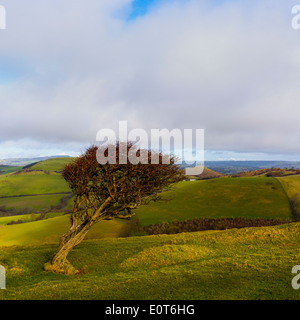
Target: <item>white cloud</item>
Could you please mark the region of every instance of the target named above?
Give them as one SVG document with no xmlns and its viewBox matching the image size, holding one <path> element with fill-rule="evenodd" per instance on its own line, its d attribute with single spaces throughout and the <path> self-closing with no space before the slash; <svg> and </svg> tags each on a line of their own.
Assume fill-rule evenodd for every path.
<svg viewBox="0 0 300 320">
<path fill-rule="evenodd" d="M 204 128 L 206 132 L 206 148 L 214 150 L 229 150 L 240 152 L 300 153 L 299 110 L 300 33 L 291 28 L 291 11 L 294 1 L 254 0 L 227 1 L 215 6 L 208 0 L 173 1 L 165 3 L 145 16 L 129 22 L 122 18 L 122 10 L 128 10 L 131 0 L 91 0 L 87 2 L 76 0 L 27 1 L 3 0 L 8 13 L 8 29 L 0 33 L 0 62 L 21 65 L 25 71 L 15 81 L 0 85 L 0 142 L 13 141 L 17 143 L 28 139 L 37 143 L 76 148 L 94 141 L 98 130 L 105 127 L 116 128 L 118 120 L 128 120 L 130 127 L 155 128 Z"/>
</svg>

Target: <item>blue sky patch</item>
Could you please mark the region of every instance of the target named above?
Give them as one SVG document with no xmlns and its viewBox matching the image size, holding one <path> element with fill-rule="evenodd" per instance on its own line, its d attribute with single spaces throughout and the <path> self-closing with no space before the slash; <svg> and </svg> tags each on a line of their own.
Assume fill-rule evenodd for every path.
<svg viewBox="0 0 300 320">
<path fill-rule="evenodd" d="M 159 3 L 165 2 L 167 0 L 134 0 L 132 4 L 132 9 L 127 19 L 128 20 L 133 20 L 138 17 L 146 15 L 150 8 Z"/>
<path fill-rule="evenodd" d="M 15 81 L 23 75 L 24 71 L 22 67 L 18 65 L 19 64 L 14 62 L 8 61 L 4 61 L 2 60 L 0 64 L 0 84 L 7 84 L 11 83 Z"/>
</svg>

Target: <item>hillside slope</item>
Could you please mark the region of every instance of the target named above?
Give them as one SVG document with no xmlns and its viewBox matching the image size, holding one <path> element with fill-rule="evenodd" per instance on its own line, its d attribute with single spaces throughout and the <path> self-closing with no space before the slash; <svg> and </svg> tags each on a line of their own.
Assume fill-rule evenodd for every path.
<svg viewBox="0 0 300 320">
<path fill-rule="evenodd" d="M 66 182 L 62 177 L 60 173 L 64 166 L 74 158 L 55 158 L 36 163 L 14 173 L 0 175 L 0 207 L 4 208 L 9 212 L 17 214 L 28 213 L 45 210 L 48 211 L 52 208 L 58 206 L 62 198 L 71 191 Z M 69 201 L 67 207 L 72 203 Z"/>
<path fill-rule="evenodd" d="M 241 178 L 225 178 L 197 181 L 187 181 L 177 184 L 173 191 L 168 191 L 162 194 L 164 201 L 160 203 L 152 203 L 148 206 L 144 206 L 136 210 L 136 218 L 140 220 L 142 226 L 175 220 L 187 220 L 202 217 L 209 218 L 232 217 L 257 218 L 277 218 L 285 220 L 293 220 L 288 199 L 280 183 L 274 178 L 259 177 Z"/>
<path fill-rule="evenodd" d="M 138 237 L 119 239 L 85 241 L 70 253 L 69 260 L 81 272 L 76 276 L 66 276 L 43 272 L 43 265 L 52 257 L 57 245 L 42 245 L 23 247 L 2 248 L 0 252 L 0 263 L 7 269 L 7 290 L 0 290 L 0 299 L 142 299 L 272 299 L 300 299 L 300 291 L 291 288 L 291 281 L 294 276 L 291 272 L 293 266 L 299 264 L 300 258 L 300 223 L 295 223 L 273 227 L 236 229 L 222 231 L 210 231 L 169 235 Z"/>
<path fill-rule="evenodd" d="M 35 164 L 30 167 L 30 170 L 36 170 L 55 171 L 62 171 L 64 166 L 68 164 L 74 160 L 74 158 L 70 157 L 66 157 L 68 158 L 55 158 L 42 161 L 39 162 Z"/>
<path fill-rule="evenodd" d="M 0 221 L 0 248 L 7 246 L 24 245 L 28 245 L 32 244 L 36 245 L 40 244 L 57 243 L 62 235 L 67 231 L 70 225 L 70 220 L 69 215 L 64 215 L 62 216 L 54 217 L 49 219 L 12 225 L 2 225 Z M 102 221 L 98 222 L 89 232 L 86 237 L 86 239 L 97 239 L 117 237 L 122 236 L 126 230 L 126 220 L 114 219 L 116 220 Z M 11 220 L 11 217 L 7 218 L 0 218 L 0 220 L 7 220 L 5 219 Z M 27 214 L 23 219 L 30 219 Z M 24 216 L 17 216 L 18 219 Z"/>
<path fill-rule="evenodd" d="M 205 167 L 203 168 L 203 172 L 199 175 L 196 174 L 198 170 L 196 166 L 195 168 L 188 168 L 187 176 L 190 178 L 203 179 L 209 179 L 221 177 L 224 175 L 220 173 L 212 170 Z"/>
<path fill-rule="evenodd" d="M 232 217 L 278 219 L 289 221 L 294 221 L 290 208 L 289 201 L 278 180 L 274 178 L 258 177 L 260 178 L 222 178 L 199 181 L 187 181 L 177 184 L 173 190 L 162 193 L 164 201 L 160 203 L 153 203 L 135 210 L 136 214 L 135 218 L 140 221 L 141 226 L 145 226 L 177 220 L 181 221 L 197 218 L 211 218 Z M 16 225 L 4 226 L 0 227 L 0 246 L 29 244 L 34 243 L 50 243 L 57 240 L 66 231 L 69 223 L 66 215 L 47 220 Z M 114 220 L 109 224 L 104 222 L 97 225 L 94 232 L 88 233 L 87 238 L 96 239 L 102 238 L 106 235 L 116 237 L 126 232 L 126 221 Z M 54 197 L 61 197 L 58 195 L 46 196 L 0 199 L 0 204 L 11 201 L 11 205 L 22 204 L 22 198 L 27 206 L 31 200 L 31 205 L 37 205 L 38 198 L 45 205 Z"/>
</svg>

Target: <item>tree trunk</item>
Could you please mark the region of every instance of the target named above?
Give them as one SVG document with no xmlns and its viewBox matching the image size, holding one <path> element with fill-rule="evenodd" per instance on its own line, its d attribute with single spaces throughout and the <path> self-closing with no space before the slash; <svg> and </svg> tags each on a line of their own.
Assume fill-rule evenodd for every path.
<svg viewBox="0 0 300 320">
<path fill-rule="evenodd" d="M 73 213 L 71 216 L 71 226 L 69 230 L 61 237 L 59 247 L 51 261 L 45 264 L 44 269 L 47 271 L 51 271 L 56 273 L 71 274 L 75 274 L 77 273 L 74 267 L 68 262 L 67 257 L 70 251 L 76 246 L 83 240 L 85 236 L 92 226 L 100 220 L 106 217 L 102 212 L 105 205 L 111 201 L 111 197 L 108 197 L 102 204 L 95 212 L 93 216 L 88 220 L 86 220 L 80 224 L 78 224 L 78 220 L 75 218 L 74 212 L 76 212 L 75 207 Z"/>
<path fill-rule="evenodd" d="M 50 262 L 45 265 L 45 271 L 51 271 L 56 273 L 71 274 L 76 274 L 75 268 L 71 265 L 67 259 L 69 252 L 82 241 L 89 230 L 94 223 L 90 221 L 87 225 L 83 226 L 80 230 L 80 225 L 76 230 L 72 232 L 71 229 L 75 227 L 71 227 L 69 231 L 65 235 L 61 237 L 59 247 L 55 254 Z"/>
</svg>

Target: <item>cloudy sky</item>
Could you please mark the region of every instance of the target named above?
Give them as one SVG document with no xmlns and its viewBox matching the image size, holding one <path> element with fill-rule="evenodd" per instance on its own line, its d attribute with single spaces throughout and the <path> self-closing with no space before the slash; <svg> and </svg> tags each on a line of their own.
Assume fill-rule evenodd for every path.
<svg viewBox="0 0 300 320">
<path fill-rule="evenodd" d="M 157 129 L 205 129 L 206 159 L 263 159 L 300 160 L 300 31 L 292 28 L 292 7 L 300 2 L 291 0 L 63 0 L 0 0 L 7 13 L 7 30 L 0 30 L 0 158 L 40 156 L 58 154 L 75 155 L 83 151 L 86 146 L 95 142 L 98 130 L 105 128 L 116 129 L 120 120 L 127 120 L 129 128 Z"/>
</svg>

